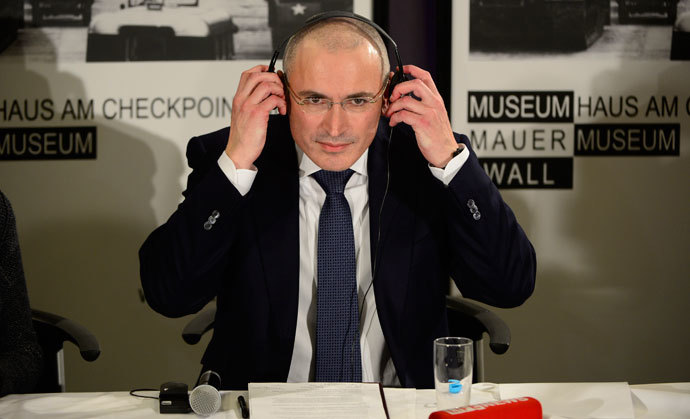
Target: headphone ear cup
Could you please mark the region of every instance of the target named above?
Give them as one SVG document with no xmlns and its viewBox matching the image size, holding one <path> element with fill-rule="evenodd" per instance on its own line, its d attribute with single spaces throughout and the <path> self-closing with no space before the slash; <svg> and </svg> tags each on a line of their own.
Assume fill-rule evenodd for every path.
<svg viewBox="0 0 690 419">
<path fill-rule="evenodd" d="M 285 73 L 281 70 L 277 70 L 277 74 L 281 81 L 283 85 L 283 91 L 286 104 L 286 110 L 289 111 L 291 102 L 290 97 L 290 93 L 287 87 L 287 79 Z"/>
<path fill-rule="evenodd" d="M 396 86 L 400 83 L 408 80 L 407 76 L 405 75 L 401 69 L 395 72 L 392 77 L 388 87 L 387 91 L 385 95 L 388 99 L 392 93 L 392 92 Z"/>
</svg>

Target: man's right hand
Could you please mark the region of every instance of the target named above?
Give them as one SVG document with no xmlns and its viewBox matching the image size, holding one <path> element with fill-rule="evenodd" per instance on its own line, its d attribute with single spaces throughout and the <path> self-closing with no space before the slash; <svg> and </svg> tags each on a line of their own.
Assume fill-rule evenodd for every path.
<svg viewBox="0 0 690 419">
<path fill-rule="evenodd" d="M 269 112 L 276 107 L 281 115 L 286 115 L 287 107 L 283 84 L 278 74 L 267 72 L 268 66 L 264 65 L 258 65 L 242 73 L 232 104 L 230 133 L 225 151 L 238 169 L 250 169 L 260 154 L 265 144 Z"/>
</svg>

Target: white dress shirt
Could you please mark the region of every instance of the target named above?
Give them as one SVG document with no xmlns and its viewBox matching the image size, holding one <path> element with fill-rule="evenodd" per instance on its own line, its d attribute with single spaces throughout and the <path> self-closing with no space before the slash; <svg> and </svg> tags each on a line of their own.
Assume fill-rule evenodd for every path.
<svg viewBox="0 0 690 419">
<path fill-rule="evenodd" d="M 359 303 L 360 307 L 360 342 L 362 366 L 362 378 L 364 382 L 380 382 L 387 386 L 400 386 L 392 359 L 384 338 L 377 312 L 372 281 L 370 250 L 370 222 L 368 200 L 368 173 L 367 168 L 368 150 L 350 167 L 354 172 L 346 186 L 344 194 L 350 206 L 353 222 Z M 316 344 L 316 297 L 317 277 L 316 259 L 318 231 L 318 224 L 321 208 L 325 202 L 326 194 L 311 174 L 321 169 L 296 145 L 299 167 L 299 221 L 300 255 L 299 296 L 295 340 L 287 382 L 302 382 L 313 381 L 315 372 L 314 351 Z M 255 166 L 250 170 L 237 168 L 225 152 L 218 158 L 218 164 L 229 180 L 243 196 L 250 190 L 258 170 Z M 448 185 L 469 157 L 469 150 L 465 146 L 462 152 L 452 159 L 445 168 L 429 167 L 433 175 Z"/>
</svg>

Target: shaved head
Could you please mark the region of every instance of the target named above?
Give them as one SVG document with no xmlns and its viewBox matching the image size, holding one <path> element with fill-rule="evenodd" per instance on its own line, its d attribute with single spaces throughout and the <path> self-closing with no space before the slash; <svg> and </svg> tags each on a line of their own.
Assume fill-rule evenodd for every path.
<svg viewBox="0 0 690 419">
<path fill-rule="evenodd" d="M 390 70 L 390 65 L 387 50 L 381 36 L 371 25 L 355 19 L 347 18 L 331 18 L 303 28 L 290 38 L 285 49 L 283 64 L 283 71 L 287 76 L 294 67 L 295 58 L 303 41 L 308 40 L 332 53 L 336 53 L 342 50 L 353 50 L 365 43 L 377 53 L 381 60 L 381 76 L 384 81 Z"/>
</svg>

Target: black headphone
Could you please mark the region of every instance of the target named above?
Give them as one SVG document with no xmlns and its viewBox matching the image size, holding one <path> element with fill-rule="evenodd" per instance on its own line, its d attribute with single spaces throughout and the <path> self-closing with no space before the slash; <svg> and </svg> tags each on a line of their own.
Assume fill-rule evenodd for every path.
<svg viewBox="0 0 690 419">
<path fill-rule="evenodd" d="M 403 65 L 399 53 L 397 45 L 393 39 L 378 25 L 372 21 L 364 17 L 351 12 L 343 11 L 327 11 L 316 14 L 307 19 L 305 23 L 296 33 L 309 26 L 324 20 L 338 17 L 355 19 L 365 23 L 371 26 L 381 35 L 383 39 L 387 40 L 393 49 L 395 58 L 397 62 L 397 68 L 390 82 L 388 89 L 389 95 L 397 84 L 410 79 L 403 73 Z M 275 72 L 275 65 L 278 58 L 293 34 L 285 39 L 274 52 L 267 71 L 270 72 Z"/>
</svg>

